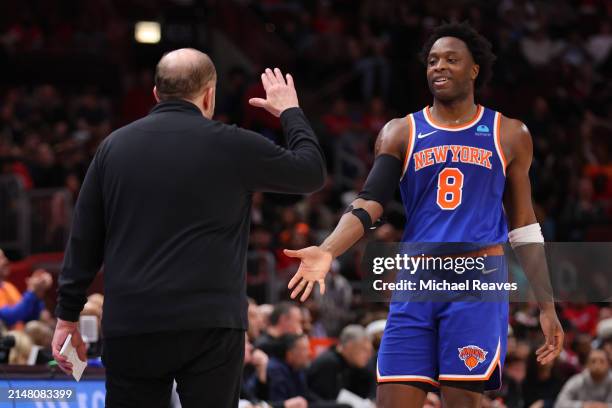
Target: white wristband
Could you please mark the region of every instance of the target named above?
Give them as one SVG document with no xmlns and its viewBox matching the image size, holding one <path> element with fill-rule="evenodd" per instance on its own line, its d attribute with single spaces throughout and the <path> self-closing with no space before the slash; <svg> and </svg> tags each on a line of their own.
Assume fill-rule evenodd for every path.
<svg viewBox="0 0 612 408">
<path fill-rule="evenodd" d="M 517 228 L 509 232 L 508 237 L 512 248 L 513 248 L 527 244 L 536 243 L 544 243 L 544 238 L 541 232 L 541 229 L 539 223 L 532 224 Z"/>
</svg>

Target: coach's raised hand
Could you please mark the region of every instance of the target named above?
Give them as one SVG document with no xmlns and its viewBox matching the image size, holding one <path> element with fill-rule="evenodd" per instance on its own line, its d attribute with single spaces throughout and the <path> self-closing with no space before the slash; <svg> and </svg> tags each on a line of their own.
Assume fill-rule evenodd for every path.
<svg viewBox="0 0 612 408">
<path fill-rule="evenodd" d="M 258 98 L 251 98 L 248 103 L 253 106 L 263 108 L 278 118 L 281 113 L 287 109 L 295 107 L 299 107 L 297 95 L 294 85 L 293 79 L 291 75 L 287 74 L 285 79 L 280 69 L 276 68 L 272 71 L 268 67 L 261 76 L 263 86 L 266 93 L 266 99 Z"/>
</svg>

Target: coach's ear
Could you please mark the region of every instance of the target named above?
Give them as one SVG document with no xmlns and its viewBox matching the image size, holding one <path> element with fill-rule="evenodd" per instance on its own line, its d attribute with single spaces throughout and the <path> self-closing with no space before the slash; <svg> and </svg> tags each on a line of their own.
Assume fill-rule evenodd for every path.
<svg viewBox="0 0 612 408">
<path fill-rule="evenodd" d="M 156 86 L 154 86 L 153 90 L 153 94 L 156 101 L 158 104 L 160 101 L 160 100 L 159 96 L 157 92 Z"/>
<path fill-rule="evenodd" d="M 214 116 L 215 104 L 215 97 L 216 89 L 215 84 L 205 89 L 204 96 L 202 102 L 203 113 L 206 118 L 210 119 Z"/>
</svg>

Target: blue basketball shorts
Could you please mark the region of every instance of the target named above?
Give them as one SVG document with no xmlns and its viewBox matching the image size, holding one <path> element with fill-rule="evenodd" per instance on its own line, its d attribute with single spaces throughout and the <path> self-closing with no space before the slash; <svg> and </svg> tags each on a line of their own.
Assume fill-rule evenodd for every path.
<svg viewBox="0 0 612 408">
<path fill-rule="evenodd" d="M 491 298 L 487 301 L 449 301 L 445 302 L 429 301 L 392 301 L 378 356 L 377 367 L 377 383 L 394 382 L 422 382 L 435 386 L 439 386 L 440 381 L 485 381 L 485 390 L 495 390 L 501 386 L 501 373 L 506 352 L 508 323 L 508 300 L 500 298 Z M 491 257 L 486 261 L 487 268 L 494 264 L 503 272 L 500 279 L 506 277 L 506 264 L 502 257 Z"/>
</svg>

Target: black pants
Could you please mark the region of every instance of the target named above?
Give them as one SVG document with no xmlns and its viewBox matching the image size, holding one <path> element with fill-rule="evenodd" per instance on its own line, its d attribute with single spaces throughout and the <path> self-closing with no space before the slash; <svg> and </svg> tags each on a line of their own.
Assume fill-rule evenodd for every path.
<svg viewBox="0 0 612 408">
<path fill-rule="evenodd" d="M 183 408 L 206 407 L 224 408 L 237 407 L 244 356 L 245 331 L 236 329 L 213 328 L 190 331 L 168 332 L 104 339 L 102 357 L 106 370 L 106 407 L 111 408 L 168 408 L 174 379 L 177 383 L 177 391 Z"/>
</svg>

